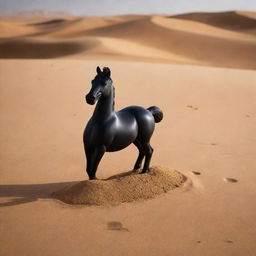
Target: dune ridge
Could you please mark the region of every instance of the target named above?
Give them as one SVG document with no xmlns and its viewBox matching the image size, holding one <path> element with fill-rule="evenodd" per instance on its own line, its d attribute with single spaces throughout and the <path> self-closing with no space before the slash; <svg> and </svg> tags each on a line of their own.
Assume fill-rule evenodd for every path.
<svg viewBox="0 0 256 256">
<path fill-rule="evenodd" d="M 63 19 L 59 18 L 60 19 L 55 18 L 57 19 L 52 19 L 44 21 L 32 23 L 27 25 L 34 26 L 38 26 L 49 25 L 53 25 L 62 23 L 66 23 L 67 21 L 68 20 L 61 18 Z"/>
<path fill-rule="evenodd" d="M 32 20 L 26 20 L 10 21 L 2 19 L 0 23 L 1 32 L 0 37 L 0 58 L 54 58 L 59 57 L 85 59 L 98 59 L 100 55 L 109 60 L 121 59 L 131 61 L 141 60 L 151 62 L 174 63 L 245 69 L 256 69 L 255 57 L 256 47 L 256 20 L 253 13 L 249 13 L 233 11 L 220 13 L 191 13 L 171 16 L 151 15 L 130 15 L 107 17 L 75 17 L 71 16 L 43 17 Z M 74 50 L 67 46 L 67 41 L 74 45 Z M 59 49 L 52 47 L 59 44 Z M 95 41 L 95 46 L 90 44 Z M 31 45 L 34 50 L 30 51 Z"/>
<path fill-rule="evenodd" d="M 184 14 L 170 16 L 170 18 L 186 19 L 187 20 L 195 21 L 222 28 L 226 29 L 243 31 L 247 33 L 253 32 L 255 35 L 256 20 L 255 18 L 246 16 L 246 13 L 234 11 L 228 11 L 230 12 L 204 13 L 197 13 L 199 12 Z"/>
<path fill-rule="evenodd" d="M 221 65 L 229 67 L 238 67 L 242 66 L 249 69 L 255 69 L 256 66 L 252 52 L 256 52 L 256 40 L 247 41 L 239 39 L 234 40 L 225 38 L 220 38 L 207 35 L 200 35 L 169 28 L 163 27 L 153 23 L 151 17 L 146 18 L 138 21 L 130 21 L 125 23 L 112 25 L 106 28 L 97 28 L 92 30 L 86 31 L 86 35 L 113 37 L 120 38 L 133 41 L 141 44 L 146 45 L 170 52 L 174 53 L 180 56 L 189 58 L 200 62 L 205 65 L 216 66 Z"/>
<path fill-rule="evenodd" d="M 22 40 L 19 39 L 7 41 L 0 43 L 1 52 L 0 55 L 3 58 L 17 58 L 35 59 L 39 58 L 43 59 L 52 58 L 62 57 L 68 55 L 79 53 L 92 48 L 96 47 L 100 43 L 96 40 L 91 39 L 84 42 L 76 42 L 65 40 L 66 41 L 46 40 L 26 39 Z"/>
</svg>

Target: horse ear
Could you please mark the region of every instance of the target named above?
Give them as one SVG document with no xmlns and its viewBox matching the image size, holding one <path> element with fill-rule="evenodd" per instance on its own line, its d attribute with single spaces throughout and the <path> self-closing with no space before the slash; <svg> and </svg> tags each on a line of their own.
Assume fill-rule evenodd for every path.
<svg viewBox="0 0 256 256">
<path fill-rule="evenodd" d="M 109 78 L 111 74 L 111 72 L 109 68 L 108 67 L 104 67 L 103 69 L 103 73 L 105 77 Z"/>
<path fill-rule="evenodd" d="M 99 66 L 98 65 L 96 70 L 97 74 L 100 74 L 101 72 L 101 70 Z"/>
</svg>

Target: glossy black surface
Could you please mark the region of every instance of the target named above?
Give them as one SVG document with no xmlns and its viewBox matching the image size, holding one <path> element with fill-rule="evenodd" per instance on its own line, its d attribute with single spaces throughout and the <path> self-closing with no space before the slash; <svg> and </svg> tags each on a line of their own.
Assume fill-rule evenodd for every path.
<svg viewBox="0 0 256 256">
<path fill-rule="evenodd" d="M 133 169 L 139 169 L 145 156 L 145 159 L 143 169 L 141 173 L 145 173 L 149 171 L 149 166 L 153 150 L 150 144 L 150 139 L 153 133 L 155 127 L 155 123 L 161 121 L 163 117 L 163 113 L 159 108 L 154 106 L 147 109 L 139 106 L 129 106 L 115 113 L 114 106 L 115 90 L 112 82 L 110 69 L 105 67 L 102 72 L 99 67 L 96 68 L 97 74 L 92 81 L 92 87 L 90 91 L 86 96 L 86 102 L 91 105 L 95 104 L 97 102 L 94 112 L 85 129 L 83 138 L 85 151 L 87 160 L 87 172 L 90 179 L 96 179 L 96 173 L 98 165 L 105 152 L 111 152 L 121 150 L 133 143 L 139 149 L 139 154 Z"/>
</svg>

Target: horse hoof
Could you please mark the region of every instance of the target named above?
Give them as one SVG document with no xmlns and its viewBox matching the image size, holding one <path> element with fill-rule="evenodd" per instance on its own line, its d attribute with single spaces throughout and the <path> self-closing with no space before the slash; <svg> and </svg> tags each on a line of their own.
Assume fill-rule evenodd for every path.
<svg viewBox="0 0 256 256">
<path fill-rule="evenodd" d="M 144 174 L 149 172 L 149 170 L 143 170 L 138 174 Z"/>
<path fill-rule="evenodd" d="M 89 178 L 89 180 L 98 180 L 98 178 L 96 177 L 91 177 L 93 178 Z"/>
</svg>

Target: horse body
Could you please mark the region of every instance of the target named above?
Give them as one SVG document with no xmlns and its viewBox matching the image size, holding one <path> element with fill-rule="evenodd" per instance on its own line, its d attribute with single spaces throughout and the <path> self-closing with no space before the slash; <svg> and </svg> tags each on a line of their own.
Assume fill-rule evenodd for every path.
<svg viewBox="0 0 256 256">
<path fill-rule="evenodd" d="M 98 120 L 95 116 L 90 119 L 86 127 L 85 132 L 85 139 L 87 147 L 92 147 L 96 145 L 104 145 L 106 148 L 106 152 L 112 152 L 121 150 L 125 148 L 131 144 L 137 139 L 141 139 L 150 138 L 154 130 L 155 123 L 152 114 L 147 110 L 141 107 L 137 106 L 131 106 L 123 109 L 117 112 L 113 112 L 113 114 L 105 120 Z"/>
<path fill-rule="evenodd" d="M 111 143 L 107 146 L 106 151 L 108 152 L 112 152 L 121 150 L 125 148 L 131 144 L 136 139 L 138 132 L 138 125 L 135 118 L 130 113 L 126 112 L 116 112 L 113 119 L 113 127 L 112 131 L 113 135 Z"/>
<path fill-rule="evenodd" d="M 104 68 L 102 73 L 98 66 L 97 71 L 98 74 L 92 82 L 92 90 L 87 94 L 86 99 L 87 103 L 93 104 L 98 100 L 95 110 L 85 129 L 83 138 L 85 151 L 87 160 L 87 172 L 90 179 L 96 179 L 96 173 L 98 165 L 105 152 L 112 152 L 121 150 L 133 143 L 135 144 L 139 151 L 139 155 L 134 167 L 134 169 L 140 168 L 144 156 L 146 157 L 142 173 L 149 172 L 149 165 L 153 150 L 149 143 L 155 127 L 155 123 L 162 119 L 162 111 L 156 107 L 152 107 L 148 109 L 138 106 L 129 106 L 117 112 L 114 111 L 114 89 L 110 75 L 110 71 L 108 68 Z M 160 119 L 157 119 L 157 115 L 160 115 Z"/>
</svg>

